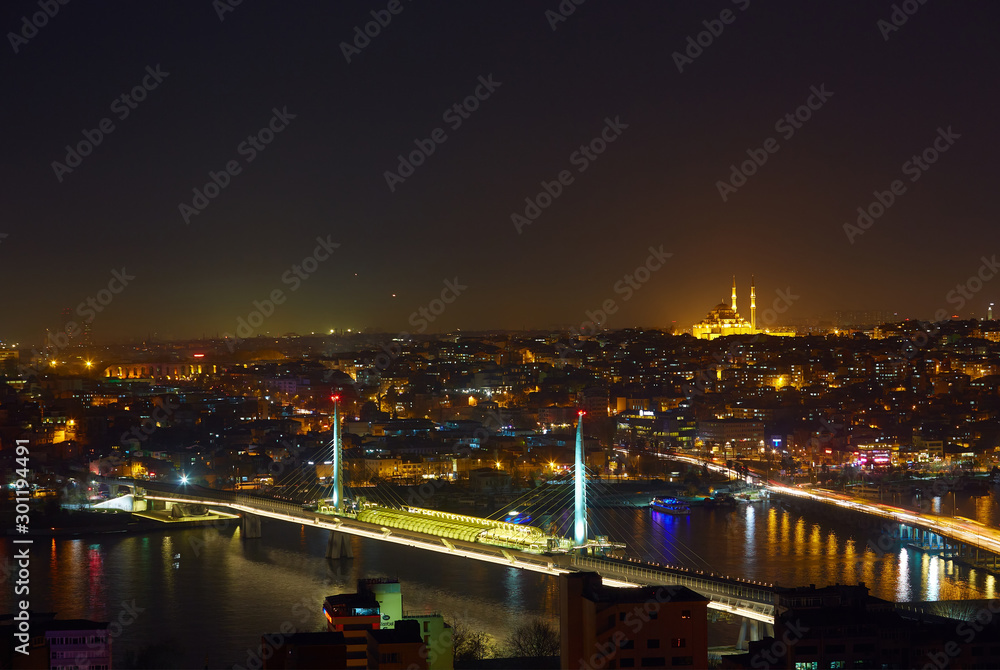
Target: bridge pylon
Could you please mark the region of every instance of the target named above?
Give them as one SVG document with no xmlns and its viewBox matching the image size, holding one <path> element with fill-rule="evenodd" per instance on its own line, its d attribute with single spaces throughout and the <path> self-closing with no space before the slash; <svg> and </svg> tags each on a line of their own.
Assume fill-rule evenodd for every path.
<svg viewBox="0 0 1000 670">
<path fill-rule="evenodd" d="M 574 544 L 579 547 L 584 545 L 587 540 L 586 478 L 585 473 L 585 457 L 583 443 L 582 422 L 585 412 L 581 409 L 578 413 L 578 420 L 575 453 L 574 474 L 574 503 L 575 507 L 574 526 Z"/>
<path fill-rule="evenodd" d="M 333 506 L 336 513 L 341 513 L 343 504 L 342 461 L 341 430 L 339 412 L 340 395 L 333 395 L 332 398 L 334 405 L 334 418 L 333 422 L 334 440 L 333 469 L 334 476 L 333 497 Z"/>
</svg>

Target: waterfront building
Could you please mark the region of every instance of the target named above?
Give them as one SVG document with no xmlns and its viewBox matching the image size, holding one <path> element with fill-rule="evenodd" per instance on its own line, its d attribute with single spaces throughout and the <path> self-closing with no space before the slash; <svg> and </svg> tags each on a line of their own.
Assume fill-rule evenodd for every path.
<svg viewBox="0 0 1000 670">
<path fill-rule="evenodd" d="M 346 668 L 365 668 L 367 664 L 367 642 L 366 631 L 379 629 L 381 625 L 381 616 L 378 602 L 373 594 L 367 591 L 360 591 L 356 593 L 339 594 L 326 597 L 323 607 L 323 612 L 327 620 L 328 631 L 342 633 L 345 639 L 346 649 Z"/>
<path fill-rule="evenodd" d="M 398 620 L 393 627 L 366 631 L 367 645 L 367 658 L 369 670 L 408 670 L 428 667 L 428 654 L 421 635 L 419 622 L 413 620 Z"/>
<path fill-rule="evenodd" d="M 32 614 L 31 625 L 31 637 L 28 644 L 28 655 L 13 652 L 13 644 L 4 646 L 11 655 L 0 654 L 0 668 L 35 668 L 65 670 L 84 668 L 91 670 L 112 670 L 112 652 L 109 622 L 98 622 L 82 619 L 56 619 L 52 613 Z M 14 635 L 17 625 L 11 614 L 0 618 L 0 633 L 9 641 L 15 640 Z"/>
<path fill-rule="evenodd" d="M 401 586 L 398 580 L 387 578 L 359 579 L 357 592 L 327 596 L 323 608 L 329 631 L 343 633 L 346 650 L 344 667 L 353 668 L 408 668 L 414 662 L 421 668 L 432 670 L 450 670 L 453 666 L 453 646 L 451 628 L 439 613 L 407 614 L 403 612 Z M 415 635 L 416 651 L 410 646 Z M 378 665 L 371 665 L 374 658 Z M 417 661 L 412 660 L 417 653 Z"/>
<path fill-rule="evenodd" d="M 723 657 L 722 668 L 781 668 L 789 670 L 815 670 L 822 668 L 1000 668 L 1000 647 L 996 643 L 1000 630 L 987 606 L 980 609 L 987 616 L 961 621 L 930 613 L 898 609 L 894 603 L 871 596 L 864 582 L 855 585 L 836 584 L 818 588 L 814 586 L 775 589 L 776 602 L 774 636 L 749 643 L 749 653 Z"/>
<path fill-rule="evenodd" d="M 284 635 L 273 633 L 262 636 L 261 647 L 262 670 L 285 670 L 315 668 L 347 668 L 347 647 L 343 633 L 336 632 L 307 632 Z M 273 640 L 279 640 L 281 644 L 275 644 Z"/>
<path fill-rule="evenodd" d="M 594 668 L 708 668 L 707 633 L 707 615 L 708 599 L 686 587 L 676 586 L 617 588 L 603 585 L 601 576 L 590 571 L 560 575 L 560 614 L 561 668 L 589 667 Z"/>
</svg>

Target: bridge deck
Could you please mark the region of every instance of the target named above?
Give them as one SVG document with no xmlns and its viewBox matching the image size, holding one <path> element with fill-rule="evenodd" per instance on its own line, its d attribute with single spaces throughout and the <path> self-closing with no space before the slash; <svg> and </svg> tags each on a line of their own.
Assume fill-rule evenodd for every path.
<svg viewBox="0 0 1000 670">
<path fill-rule="evenodd" d="M 955 543 L 960 543 L 975 547 L 981 551 L 1000 554 L 1000 529 L 990 527 L 971 519 L 925 514 L 875 502 L 855 499 L 823 489 L 806 490 L 790 487 L 773 485 L 768 487 L 775 496 L 787 496 L 788 499 L 837 507 L 845 511 L 851 511 L 883 519 L 889 523 L 899 524 L 938 535 Z"/>
<path fill-rule="evenodd" d="M 146 489 L 148 499 L 178 502 L 193 502 L 228 507 L 242 512 L 294 523 L 298 523 L 397 544 L 554 575 L 583 570 L 591 570 L 600 573 L 611 586 L 683 584 L 709 598 L 711 608 L 773 624 L 773 594 L 766 585 L 671 567 L 659 566 L 632 559 L 581 556 L 564 553 L 536 553 L 512 548 L 457 539 L 450 539 L 405 528 L 390 528 L 347 517 L 341 517 L 304 510 L 299 503 L 200 488 L 196 491 L 178 491 L 176 487 L 150 482 L 133 482 L 126 480 L 106 480 L 114 483 Z"/>
</svg>

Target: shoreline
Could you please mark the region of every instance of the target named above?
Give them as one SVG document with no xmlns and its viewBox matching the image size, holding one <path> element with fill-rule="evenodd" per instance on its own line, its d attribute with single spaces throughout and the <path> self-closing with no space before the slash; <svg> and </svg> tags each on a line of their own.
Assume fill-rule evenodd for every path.
<svg viewBox="0 0 1000 670">
<path fill-rule="evenodd" d="M 22 534 L 9 527 L 6 531 L 4 537 L 35 538 L 62 537 L 77 537 L 93 535 L 140 534 L 155 531 L 173 529 L 187 529 L 208 526 L 216 526 L 219 519 L 195 519 L 165 523 L 150 520 L 142 521 L 136 521 L 131 512 L 129 518 L 126 522 L 115 525 L 108 525 L 73 527 L 62 527 L 42 529 L 33 528 L 27 533 Z M 225 520 L 227 523 L 232 520 Z"/>
</svg>

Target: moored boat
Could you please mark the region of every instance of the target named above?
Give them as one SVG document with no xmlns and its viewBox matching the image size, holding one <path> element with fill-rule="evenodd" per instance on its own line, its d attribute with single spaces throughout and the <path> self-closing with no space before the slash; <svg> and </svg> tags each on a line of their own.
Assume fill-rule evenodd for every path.
<svg viewBox="0 0 1000 670">
<path fill-rule="evenodd" d="M 660 498 L 654 497 L 650 502 L 649 506 L 651 510 L 673 515 L 686 515 L 690 513 L 690 506 L 682 501 L 672 498 Z"/>
</svg>

